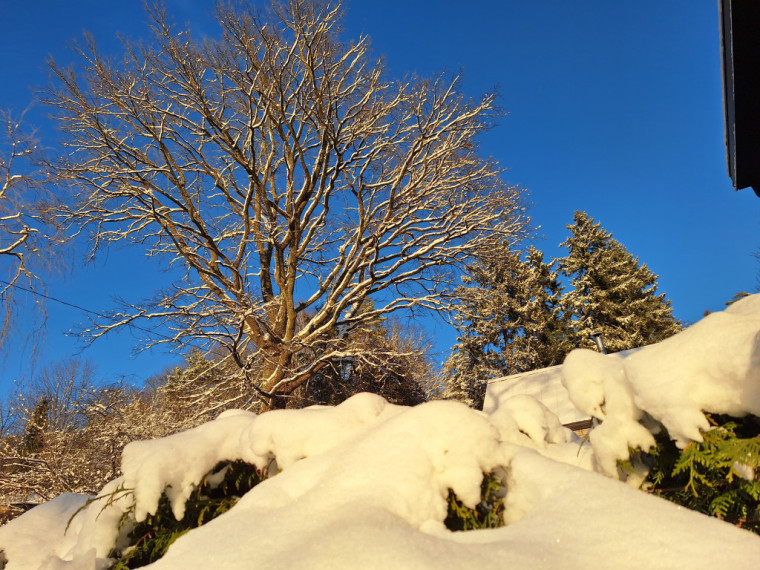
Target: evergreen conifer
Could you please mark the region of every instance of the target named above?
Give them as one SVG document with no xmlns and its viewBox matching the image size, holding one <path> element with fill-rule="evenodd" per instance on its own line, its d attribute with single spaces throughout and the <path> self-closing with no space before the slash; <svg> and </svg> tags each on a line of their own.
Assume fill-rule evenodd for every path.
<svg viewBox="0 0 760 570">
<path fill-rule="evenodd" d="M 651 344 L 664 339 L 680 331 L 682 326 L 673 317 L 670 301 L 665 298 L 665 294 L 657 294 L 657 276 L 628 251 L 606 231 L 585 212 L 575 211 L 573 224 L 567 226 L 572 235 L 560 245 L 569 249 L 567 257 L 557 260 L 560 272 L 571 279 L 572 289 L 562 297 L 565 309 L 573 315 L 573 324 L 581 344 L 590 348 L 595 346 L 588 336 L 593 332 L 600 332 L 608 351 L 614 352 Z"/>
<path fill-rule="evenodd" d="M 48 427 L 49 402 L 47 397 L 43 397 L 35 405 L 31 415 L 25 427 L 25 431 L 23 443 L 23 449 L 25 453 L 30 454 L 40 453 L 44 447 L 45 433 Z"/>
<path fill-rule="evenodd" d="M 560 304 L 562 289 L 551 266 L 544 262 L 542 252 L 531 246 L 523 258 L 519 252 L 504 250 L 483 255 L 479 263 L 469 267 L 469 273 L 462 278 L 466 285 L 457 291 L 460 302 L 455 319 L 460 336 L 445 367 L 448 384 L 445 394 L 449 398 L 462 400 L 474 407 L 479 407 L 487 379 L 559 364 L 573 347 L 567 319 L 563 315 Z"/>
</svg>

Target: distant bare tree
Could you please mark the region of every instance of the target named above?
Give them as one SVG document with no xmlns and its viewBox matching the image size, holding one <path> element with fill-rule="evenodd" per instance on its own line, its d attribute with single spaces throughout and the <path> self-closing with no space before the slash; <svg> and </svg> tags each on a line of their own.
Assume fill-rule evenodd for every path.
<svg viewBox="0 0 760 570">
<path fill-rule="evenodd" d="M 125 445 L 134 440 L 160 437 L 195 426 L 214 417 L 219 409 L 197 417 L 192 406 L 162 390 L 140 391 L 125 385 L 98 386 L 93 365 L 76 359 L 67 359 L 47 366 L 34 378 L 20 387 L 18 392 L 0 410 L 0 523 L 11 504 L 25 502 L 30 498 L 47 500 L 65 492 L 95 493 L 108 481 L 119 475 L 122 451 Z M 21 511 L 11 509 L 13 516 Z"/>
<path fill-rule="evenodd" d="M 355 354 L 335 328 L 348 332 L 392 311 L 441 308 L 455 268 L 472 259 L 473 253 L 493 240 L 514 242 L 524 234 L 527 223 L 519 189 L 504 186 L 499 165 L 478 155 L 476 138 L 490 127 L 497 113 L 492 94 L 471 102 L 458 91 L 458 79 L 389 81 L 380 63 L 369 60 L 367 37 L 350 44 L 339 40 L 340 4 L 291 0 L 273 3 L 269 11 L 224 6 L 217 10 L 221 39 L 194 40 L 188 32 L 175 29 L 160 8 L 152 9 L 154 45 L 125 45 L 125 56 L 116 63 L 100 54 L 91 40 L 80 50 L 83 66 L 71 70 L 50 64 L 60 84 L 46 98 L 57 110 L 70 152 L 59 172 L 79 186 L 79 204 L 61 214 L 76 231 L 91 231 L 93 253 L 112 242 L 135 242 L 173 267 L 185 267 L 184 279 L 149 302 L 126 305 L 84 332 L 95 338 L 141 318 L 170 333 L 164 341 L 179 346 L 219 343 L 227 347 L 241 368 L 256 366 L 250 382 L 267 407 L 281 407 L 290 393 L 330 362 Z M 297 358 L 318 344 L 321 349 L 317 359 Z M 373 311 L 358 311 L 366 299 L 374 300 Z"/>
<path fill-rule="evenodd" d="M 170 370 L 152 380 L 154 385 L 153 396 L 167 417 L 173 418 L 173 422 L 164 422 L 168 425 L 175 425 L 174 430 L 185 429 L 212 419 L 225 410 L 234 408 L 241 409 L 252 408 L 257 401 L 256 394 L 251 391 L 244 376 L 237 374 L 237 367 L 233 359 L 221 356 L 205 355 L 198 351 L 191 351 L 185 358 L 185 363 Z"/>
<path fill-rule="evenodd" d="M 433 367 L 430 357 L 430 345 L 424 335 L 413 326 L 403 325 L 395 319 L 381 318 L 353 330 L 344 340 L 353 352 L 353 356 L 334 359 L 294 392 L 294 397 L 288 406 L 299 407 L 314 404 L 336 405 L 358 392 L 369 392 L 379 394 L 392 403 L 403 405 L 416 405 L 425 401 L 434 378 Z M 314 359 L 317 355 L 306 354 L 305 358 Z M 367 302 L 365 311 L 371 309 L 372 304 Z"/>
<path fill-rule="evenodd" d="M 75 360 L 66 360 L 48 366 L 32 380 L 20 388 L 18 393 L 9 404 L 8 409 L 14 420 L 0 439 L 0 503 L 23 501 L 33 494 L 47 500 L 63 492 L 81 490 L 90 480 L 90 452 L 81 435 L 82 429 L 86 424 L 86 411 L 88 403 L 94 394 L 93 369 L 91 365 Z"/>
<path fill-rule="evenodd" d="M 41 286 L 39 272 L 53 238 L 51 222 L 43 202 L 47 195 L 40 170 L 34 162 L 39 155 L 35 134 L 22 128 L 23 113 L 21 118 L 14 118 L 10 112 L 4 111 L 0 113 L 0 297 L 0 317 L 2 324 L 0 331 L 0 342 L 4 339 L 12 321 L 13 309 L 17 307 L 13 301 L 15 289 L 19 287 L 32 290 Z M 30 315 L 25 314 L 28 323 Z"/>
</svg>

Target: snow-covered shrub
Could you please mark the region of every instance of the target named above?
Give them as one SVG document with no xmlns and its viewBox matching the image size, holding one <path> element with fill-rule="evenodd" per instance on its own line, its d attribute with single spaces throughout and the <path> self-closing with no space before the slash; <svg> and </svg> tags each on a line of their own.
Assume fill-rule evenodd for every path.
<svg viewBox="0 0 760 570">
<path fill-rule="evenodd" d="M 758 507 L 760 496 L 757 468 L 760 458 L 760 360 L 757 356 L 760 345 L 760 295 L 752 295 L 735 302 L 724 311 L 712 314 L 675 336 L 627 355 L 604 355 L 588 350 L 576 350 L 569 354 L 562 368 L 563 381 L 575 406 L 599 421 L 589 434 L 596 470 L 634 485 L 649 487 L 652 492 L 675 502 L 753 530 L 758 530 Z"/>
<path fill-rule="evenodd" d="M 125 475 L 106 486 L 98 499 L 77 513 L 87 497 L 64 495 L 32 510 L 0 529 L 0 550 L 8 561 L 6 570 L 31 568 L 104 570 L 115 563 L 115 555 L 128 555 L 139 537 L 154 533 L 158 519 L 169 528 L 159 543 L 143 549 L 166 553 L 150 566 L 163 570 L 222 568 L 436 568 L 443 570 L 518 568 L 589 568 L 603 559 L 606 566 L 629 570 L 641 568 L 753 568 L 745 562 L 760 557 L 760 538 L 653 497 L 595 473 L 562 462 L 586 466 L 589 446 L 580 446 L 543 406 L 524 397 L 489 415 L 454 402 L 431 402 L 415 407 L 394 406 L 371 394 L 360 394 L 337 406 L 275 411 L 258 416 L 247 412 L 230 412 L 197 428 L 156 440 L 132 443 L 126 448 L 122 468 Z M 210 471 L 219 477 L 218 464 L 236 459 L 261 469 L 271 465 L 270 475 L 235 501 L 221 501 L 208 507 L 192 504 Z M 504 527 L 452 533 L 449 499 L 480 521 L 504 519 Z M 184 533 L 169 526 L 176 520 L 194 528 Z M 209 523 L 195 528 L 217 510 L 225 511 Z M 484 487 L 483 473 L 494 473 Z M 123 567 L 135 567 L 135 558 Z"/>
<path fill-rule="evenodd" d="M 128 509 L 119 520 L 119 535 L 127 540 L 118 541 L 120 545 L 109 553 L 109 558 L 115 561 L 110 570 L 127 570 L 142 567 L 152 563 L 164 556 L 172 544 L 184 534 L 207 523 L 230 510 L 245 494 L 270 475 L 270 469 L 259 469 L 254 465 L 241 461 L 220 463 L 206 475 L 185 502 L 183 517 L 178 520 L 173 511 L 171 502 L 166 492 L 162 493 L 154 514 L 148 514 L 141 522 L 136 522 L 134 508 Z M 448 494 L 448 510 L 444 525 L 451 531 L 464 531 L 504 526 L 505 473 L 501 469 L 484 475 L 481 487 L 481 502 L 470 508 L 450 488 Z M 114 490 L 115 494 L 123 493 L 124 489 L 120 487 Z"/>
<path fill-rule="evenodd" d="M 504 504 L 503 499 L 506 494 L 505 474 L 503 470 L 496 470 L 485 474 L 481 486 L 481 501 L 473 508 L 467 506 L 458 498 L 453 490 L 449 490 L 448 499 L 448 512 L 444 524 L 451 531 L 462 531 L 501 527 L 505 524 L 504 519 Z"/>
<path fill-rule="evenodd" d="M 267 476 L 267 471 L 258 469 L 253 465 L 241 461 L 221 462 L 204 477 L 185 502 L 184 515 L 179 521 L 173 512 L 170 500 L 165 492 L 161 495 L 155 513 L 147 515 L 144 520 L 136 523 L 133 508 L 124 513 L 119 523 L 119 533 L 127 536 L 126 544 L 113 549 L 109 555 L 115 562 L 111 569 L 116 570 L 124 570 L 141 567 L 156 561 L 163 556 L 174 541 L 187 532 L 203 525 L 228 511 L 250 490 Z"/>
<path fill-rule="evenodd" d="M 644 488 L 656 495 L 692 509 L 718 518 L 760 534 L 760 481 L 757 476 L 760 465 L 760 418 L 750 415 L 739 419 L 728 416 L 708 415 L 708 419 L 713 427 L 702 434 L 703 442 L 692 441 L 683 449 L 678 448 L 665 429 L 655 436 L 657 445 L 643 456 L 643 461 L 651 463 L 651 469 L 644 483 Z"/>
</svg>

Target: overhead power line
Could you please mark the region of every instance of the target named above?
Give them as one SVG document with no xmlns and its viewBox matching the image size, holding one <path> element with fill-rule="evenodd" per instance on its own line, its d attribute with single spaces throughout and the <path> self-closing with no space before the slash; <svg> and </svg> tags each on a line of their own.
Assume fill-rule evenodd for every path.
<svg viewBox="0 0 760 570">
<path fill-rule="evenodd" d="M 80 305 L 63 300 L 15 283 L 13 283 L 0 279 L 0 283 L 5 285 L 45 299 L 104 319 L 116 322 L 116 319 L 111 316 L 87 308 Z M 172 342 L 172 338 L 154 330 L 148 329 L 132 323 L 125 323 L 128 327 L 145 332 L 149 334 L 157 336 Z"/>
<path fill-rule="evenodd" d="M 0 279 L 0 283 L 5 285 L 45 299 L 83 312 L 89 314 L 115 322 L 117 320 L 112 317 L 91 309 L 34 290 L 15 283 L 13 283 Z M 208 370 L 201 372 L 188 382 L 194 382 L 206 373 L 219 367 L 233 356 L 232 353 L 214 362 Z M 172 341 L 172 338 L 154 330 L 151 330 L 132 323 L 127 323 L 126 326 Z"/>
</svg>

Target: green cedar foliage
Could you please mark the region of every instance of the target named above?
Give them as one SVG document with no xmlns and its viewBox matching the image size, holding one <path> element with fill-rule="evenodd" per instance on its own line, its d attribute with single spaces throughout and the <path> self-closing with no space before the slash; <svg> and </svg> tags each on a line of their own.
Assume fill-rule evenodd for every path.
<svg viewBox="0 0 760 570">
<path fill-rule="evenodd" d="M 739 418 L 717 415 L 707 415 L 713 428 L 703 433 L 703 442 L 691 442 L 682 450 L 678 449 L 664 428 L 655 437 L 657 446 L 647 453 L 636 452 L 636 456 L 652 467 L 643 485 L 649 492 L 683 506 L 720 519 L 756 533 L 760 534 L 760 481 L 757 476 L 760 465 L 760 418 L 749 416 Z M 747 474 L 753 475 L 748 479 Z"/>
<path fill-rule="evenodd" d="M 670 302 L 665 298 L 665 294 L 657 294 L 657 276 L 628 251 L 585 212 L 575 211 L 573 224 L 567 226 L 572 235 L 560 245 L 569 249 L 567 256 L 557 260 L 561 273 L 570 278 L 572 288 L 563 298 L 563 303 L 574 319 L 573 324 L 580 342 L 588 348 L 593 348 L 594 344 L 588 337 L 593 332 L 601 332 L 607 349 L 612 353 L 658 342 L 680 331 L 682 326 L 674 319 Z"/>
<path fill-rule="evenodd" d="M 463 504 L 453 491 L 449 489 L 447 516 L 443 524 L 451 531 L 462 531 L 501 527 L 504 526 L 504 504 L 503 499 L 506 493 L 505 478 L 502 470 L 497 469 L 489 473 L 485 473 L 481 485 L 481 502 L 473 509 Z"/>
<path fill-rule="evenodd" d="M 132 527 L 128 534 L 130 546 L 111 553 L 111 558 L 117 559 L 112 570 L 124 570 L 142 567 L 154 562 L 163 556 L 174 541 L 190 530 L 203 525 L 232 508 L 242 496 L 266 477 L 266 471 L 259 470 L 253 465 L 240 461 L 221 463 L 205 476 L 186 502 L 184 517 L 179 521 L 174 517 L 169 500 L 164 492 L 161 497 L 155 514 L 147 516 L 144 521 L 135 524 L 133 512 L 129 511 L 122 517 L 120 529 Z"/>
</svg>

